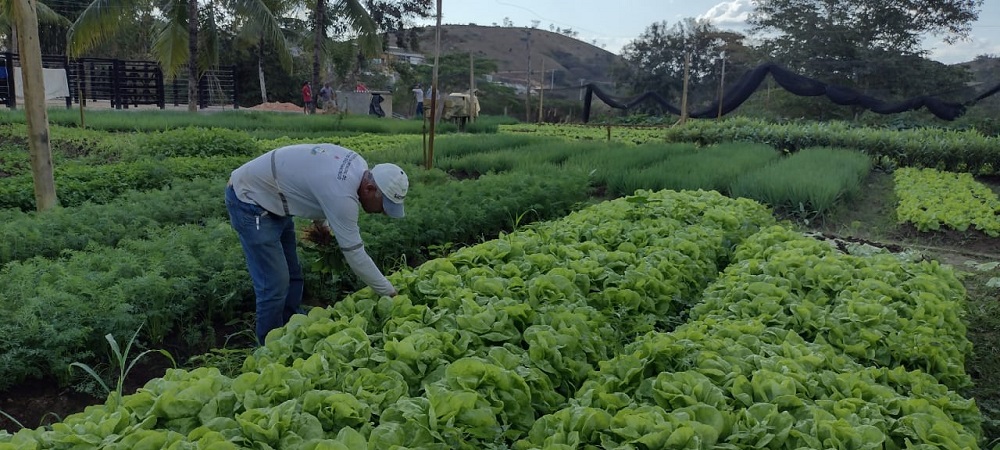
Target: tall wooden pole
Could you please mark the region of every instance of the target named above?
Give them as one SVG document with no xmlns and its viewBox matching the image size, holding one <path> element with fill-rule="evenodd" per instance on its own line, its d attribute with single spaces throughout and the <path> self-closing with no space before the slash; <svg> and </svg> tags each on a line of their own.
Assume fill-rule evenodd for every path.
<svg viewBox="0 0 1000 450">
<path fill-rule="evenodd" d="M 429 170 L 433 167 L 433 152 L 435 132 L 435 126 L 438 119 L 437 100 L 439 96 L 438 77 L 441 32 L 442 12 L 442 0 L 437 0 L 436 5 L 437 9 L 435 39 L 435 51 L 434 64 L 432 74 L 432 90 L 431 105 L 432 116 L 430 122 L 429 139 L 427 155 L 425 163 L 425 168 Z"/>
<path fill-rule="evenodd" d="M 26 118 L 29 136 L 29 146 L 36 204 L 36 209 L 41 212 L 56 207 L 58 202 L 55 189 L 44 87 L 40 45 L 38 33 L 37 12 L 37 0 L 13 0 L 12 5 L 19 37 L 18 48 L 21 65 L 22 80 L 14 80 L 22 82 L 25 101 Z"/>
<path fill-rule="evenodd" d="M 681 115 L 679 121 L 680 124 L 685 124 L 688 116 L 687 104 L 688 90 L 689 81 L 690 59 L 691 57 L 690 52 L 686 52 L 685 55 L 684 74 L 682 91 L 681 110 Z"/>
<path fill-rule="evenodd" d="M 468 109 L 469 116 L 467 120 L 472 121 L 478 118 L 475 114 L 474 108 L 475 104 L 474 98 L 475 94 L 475 86 L 474 63 L 474 58 L 473 51 L 470 50 L 470 70 L 469 91 L 466 105 Z"/>
<path fill-rule="evenodd" d="M 725 71 L 726 65 L 725 52 L 722 52 L 722 67 L 720 80 L 719 93 L 719 102 L 718 115 L 717 119 L 721 119 L 723 108 L 724 93 Z"/>
<path fill-rule="evenodd" d="M 540 89 L 538 113 L 538 123 L 543 123 L 543 112 L 544 90 L 544 58 L 541 62 L 540 79 Z"/>
<path fill-rule="evenodd" d="M 527 31 L 527 70 L 525 80 L 526 80 L 525 109 L 526 114 L 525 123 L 530 123 L 530 115 L 531 109 L 530 105 L 531 63 L 531 31 L 530 27 Z"/>
<path fill-rule="evenodd" d="M 197 66 L 198 44 L 198 23 L 199 19 L 198 0 L 188 0 L 188 45 L 189 51 L 188 76 L 188 103 L 187 108 L 188 112 L 196 112 L 200 106 L 199 85 L 199 71 Z"/>
<path fill-rule="evenodd" d="M 77 84 L 79 112 L 80 114 L 80 127 L 84 130 L 86 127 L 85 123 L 84 102 L 84 95 L 82 87 L 82 82 L 83 74 L 81 70 L 78 70 L 76 78 Z"/>
</svg>

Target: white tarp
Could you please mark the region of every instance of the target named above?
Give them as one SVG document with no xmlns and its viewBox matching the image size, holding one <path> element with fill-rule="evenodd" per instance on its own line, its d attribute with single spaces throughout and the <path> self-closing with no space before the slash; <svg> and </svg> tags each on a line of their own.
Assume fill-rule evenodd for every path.
<svg viewBox="0 0 1000 450">
<path fill-rule="evenodd" d="M 70 96 L 66 70 L 64 69 L 46 69 L 43 69 L 43 83 L 45 90 L 45 99 L 64 98 Z M 19 102 L 23 102 L 23 87 L 22 72 L 20 67 L 14 67 L 14 73 L 15 95 Z"/>
</svg>

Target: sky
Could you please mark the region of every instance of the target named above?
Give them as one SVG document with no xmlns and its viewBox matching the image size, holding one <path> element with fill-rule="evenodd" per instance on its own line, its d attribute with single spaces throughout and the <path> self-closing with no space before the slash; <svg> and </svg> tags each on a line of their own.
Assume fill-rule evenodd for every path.
<svg viewBox="0 0 1000 450">
<path fill-rule="evenodd" d="M 636 39 L 652 24 L 665 21 L 671 26 L 688 17 L 711 20 L 721 30 L 745 31 L 747 27 L 745 20 L 752 7 L 751 0 L 620 0 L 616 1 L 582 0 L 475 0 L 467 1 L 442 0 L 442 24 L 503 25 L 507 18 L 516 27 L 531 27 L 537 20 L 537 28 L 547 30 L 570 29 L 578 33 L 577 38 L 618 54 L 625 45 Z M 974 23 L 968 40 L 951 45 L 945 43 L 939 37 L 929 36 L 924 39 L 924 48 L 929 51 L 929 58 L 948 64 L 967 62 L 982 54 L 1000 55 L 1000 0 L 985 0 L 980 12 L 978 21 Z"/>
</svg>

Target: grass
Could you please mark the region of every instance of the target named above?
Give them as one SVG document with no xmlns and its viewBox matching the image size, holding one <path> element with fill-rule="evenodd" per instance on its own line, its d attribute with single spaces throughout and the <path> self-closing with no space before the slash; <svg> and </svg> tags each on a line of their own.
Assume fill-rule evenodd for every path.
<svg viewBox="0 0 1000 450">
<path fill-rule="evenodd" d="M 188 127 L 225 128 L 243 131 L 265 139 L 285 136 L 306 138 L 339 133 L 420 134 L 424 128 L 424 122 L 417 120 L 399 120 L 360 115 L 323 115 L 285 114 L 269 112 L 241 110 L 194 114 L 180 111 L 146 110 L 126 112 L 113 110 L 86 111 L 85 124 L 87 129 L 116 133 L 125 132 L 155 132 Z M 80 127 L 79 111 L 56 108 L 49 108 L 49 124 L 72 128 Z M 470 131 L 495 133 L 499 124 L 505 122 L 504 118 L 482 117 Z M 0 110 L 0 124 L 26 124 L 24 110 Z M 437 128 L 438 133 L 453 133 L 458 131 L 458 126 L 449 122 L 441 122 Z"/>
<path fill-rule="evenodd" d="M 920 251 L 924 256 L 951 265 L 963 274 L 962 280 L 967 292 L 967 336 L 973 344 L 974 352 L 966 359 L 966 369 L 975 385 L 960 394 L 968 398 L 974 398 L 983 416 L 984 449 L 1000 443 L 1000 265 L 990 263 L 1000 262 L 999 247 L 989 239 L 984 239 L 981 233 L 970 231 L 965 233 L 951 232 L 920 233 L 908 226 L 896 224 L 895 205 L 896 201 L 891 174 L 874 171 L 862 182 L 861 193 L 843 203 L 809 227 L 810 231 L 819 231 L 830 234 L 905 247 Z M 1000 185 L 993 180 L 992 189 L 997 190 Z"/>
<path fill-rule="evenodd" d="M 974 352 L 966 362 L 967 371 L 976 384 L 964 395 L 975 398 L 985 420 L 983 426 L 986 442 L 1000 443 L 1000 287 L 995 285 L 1000 278 L 1000 269 L 995 267 L 989 270 L 978 270 L 973 267 L 963 281 L 968 291 L 968 335 L 974 346 Z"/>
</svg>

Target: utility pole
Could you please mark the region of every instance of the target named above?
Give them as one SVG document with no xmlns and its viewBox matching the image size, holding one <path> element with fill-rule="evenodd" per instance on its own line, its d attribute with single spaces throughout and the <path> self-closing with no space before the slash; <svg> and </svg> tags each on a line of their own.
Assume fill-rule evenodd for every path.
<svg viewBox="0 0 1000 450">
<path fill-rule="evenodd" d="M 544 90 L 544 58 L 541 62 L 540 87 L 539 103 L 538 110 L 538 123 L 542 123 L 543 119 L 543 112 Z"/>
<path fill-rule="evenodd" d="M 473 51 L 470 50 L 469 60 L 470 66 L 469 92 L 466 101 L 466 106 L 468 109 L 469 116 L 467 120 L 470 122 L 479 118 L 475 111 L 475 107 L 478 103 L 475 92 L 475 79 L 474 58 Z"/>
<path fill-rule="evenodd" d="M 531 71 L 531 29 L 527 28 L 527 62 L 526 85 L 525 107 L 526 117 L 525 121 L 526 123 L 530 122 L 530 114 L 531 110 L 530 105 L 530 97 Z"/>
<path fill-rule="evenodd" d="M 442 0 L 437 0 L 436 4 L 437 10 L 435 40 L 435 53 L 433 70 L 432 75 L 432 90 L 431 105 L 432 117 L 430 123 L 429 139 L 428 150 L 426 155 L 425 168 L 429 170 L 433 167 L 433 152 L 435 132 L 435 125 L 438 120 L 437 100 L 439 96 L 438 81 L 438 73 L 440 50 L 441 28 L 442 15 L 441 11 L 442 7 Z"/>
<path fill-rule="evenodd" d="M 720 80 L 719 93 L 719 102 L 718 115 L 717 119 L 721 119 L 723 107 L 723 102 L 724 96 L 723 89 L 724 91 L 725 74 L 726 60 L 725 55 L 725 51 L 721 53 L 722 59 L 722 67 Z"/>
<path fill-rule="evenodd" d="M 41 53 L 38 33 L 37 12 L 37 0 L 16 0 L 12 2 L 15 25 L 18 31 L 18 49 L 21 66 L 22 79 L 14 82 L 22 82 L 25 101 L 25 111 L 29 137 L 29 146 L 36 204 L 36 209 L 41 212 L 56 207 L 58 202 L 55 189 L 49 134 L 47 111 L 45 105 L 45 99 Z"/>
</svg>

